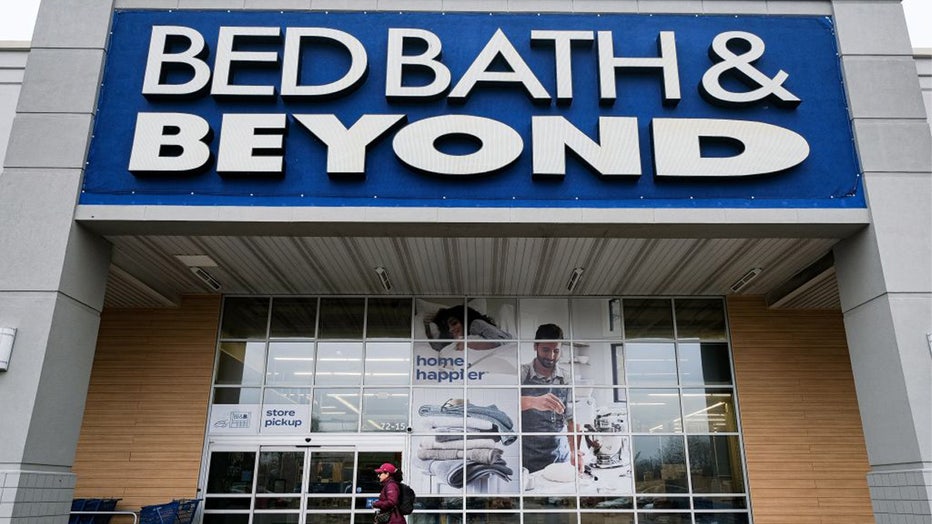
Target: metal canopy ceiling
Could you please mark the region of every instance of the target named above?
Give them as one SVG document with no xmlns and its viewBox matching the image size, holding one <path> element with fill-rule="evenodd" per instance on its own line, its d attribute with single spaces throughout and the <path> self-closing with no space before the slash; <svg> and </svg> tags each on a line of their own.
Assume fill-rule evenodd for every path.
<svg viewBox="0 0 932 524">
<path fill-rule="evenodd" d="M 208 234 L 198 236 L 165 234 L 147 235 L 115 233 L 105 236 L 114 246 L 105 304 L 109 308 L 168 307 L 178 305 L 183 294 L 346 294 L 530 296 L 534 295 L 766 295 L 776 307 L 830 309 L 840 307 L 832 268 L 800 283 L 799 274 L 830 253 L 838 238 L 633 238 L 565 237 L 359 236 L 255 236 Z M 216 265 L 201 259 L 197 264 L 223 287 L 216 291 L 176 256 L 180 255 L 207 255 Z M 732 286 L 754 268 L 761 268 L 760 274 L 736 292 Z M 567 285 L 574 268 L 585 268 L 577 287 L 570 292 Z M 384 291 L 375 267 L 384 267 L 392 285 L 391 291 Z"/>
</svg>

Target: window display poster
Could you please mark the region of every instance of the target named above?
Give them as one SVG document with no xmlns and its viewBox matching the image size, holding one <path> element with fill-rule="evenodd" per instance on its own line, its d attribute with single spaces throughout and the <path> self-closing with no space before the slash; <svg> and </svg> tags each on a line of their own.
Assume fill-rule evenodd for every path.
<svg viewBox="0 0 932 524">
<path fill-rule="evenodd" d="M 260 404 L 216 404 L 211 407 L 209 422 L 209 432 L 216 434 L 254 434 L 258 432 L 260 408 Z"/>
</svg>

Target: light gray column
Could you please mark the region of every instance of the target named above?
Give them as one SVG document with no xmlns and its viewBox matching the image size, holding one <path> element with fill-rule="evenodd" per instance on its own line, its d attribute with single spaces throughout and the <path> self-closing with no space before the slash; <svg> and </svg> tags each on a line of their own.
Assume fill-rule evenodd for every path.
<svg viewBox="0 0 932 524">
<path fill-rule="evenodd" d="M 109 265 L 109 246 L 103 239 L 84 230 L 73 221 L 74 209 L 79 195 L 110 18 L 111 0 L 43 0 L 21 91 L 0 183 L 0 326 L 17 328 L 11 363 L 7 371 L 0 374 L 0 522 L 66 523 L 76 479 L 71 471 L 80 430 Z"/>
<path fill-rule="evenodd" d="M 846 82 L 872 225 L 835 247 L 835 261 L 848 342 L 871 469 L 868 478 L 877 523 L 932 523 L 932 348 L 927 337 L 932 330 L 932 144 L 900 3 L 889 1 L 835 1 L 834 6 Z"/>
</svg>

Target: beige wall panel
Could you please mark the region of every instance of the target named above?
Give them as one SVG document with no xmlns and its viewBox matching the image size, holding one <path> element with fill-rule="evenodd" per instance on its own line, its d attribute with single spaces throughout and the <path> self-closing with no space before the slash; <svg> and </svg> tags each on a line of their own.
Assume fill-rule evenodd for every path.
<svg viewBox="0 0 932 524">
<path fill-rule="evenodd" d="M 105 310 L 102 315 L 98 342 L 74 469 L 77 476 L 76 497 L 122 498 L 119 508 L 133 509 L 174 499 L 195 497 L 204 436 L 220 305 L 219 297 L 187 297 L 177 309 L 125 310 Z"/>
<path fill-rule="evenodd" d="M 841 312 L 768 310 L 762 298 L 729 298 L 728 305 L 736 381 L 741 413 L 754 524 L 839 524 L 874 524 L 866 476 L 869 469 Z"/>
</svg>

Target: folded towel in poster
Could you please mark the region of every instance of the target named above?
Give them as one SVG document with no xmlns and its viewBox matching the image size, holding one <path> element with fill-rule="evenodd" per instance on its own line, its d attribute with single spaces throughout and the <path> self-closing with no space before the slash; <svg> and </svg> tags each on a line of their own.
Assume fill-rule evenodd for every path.
<svg viewBox="0 0 932 524">
<path fill-rule="evenodd" d="M 437 435 L 434 440 L 439 443 L 460 443 L 460 446 L 464 438 L 464 434 L 460 434 L 456 435 Z M 497 442 L 502 440 L 501 436 L 497 434 L 493 434 L 489 433 L 488 435 L 465 435 L 465 441 L 476 440 L 483 440 L 490 439 Z"/>
<path fill-rule="evenodd" d="M 465 450 L 461 449 L 422 449 L 418 449 L 417 456 L 419 459 L 430 460 L 450 460 L 466 458 L 467 460 L 476 462 L 482 464 L 493 464 L 500 460 L 504 451 L 497 448 L 481 448 Z"/>
<path fill-rule="evenodd" d="M 487 431 L 492 429 L 494 424 L 490 421 L 473 417 L 465 417 L 465 419 L 462 416 L 457 417 L 435 416 L 421 416 L 421 422 L 431 428 L 454 427 L 461 428 L 464 420 L 465 420 L 465 427 L 467 430 L 483 430 Z"/>
<path fill-rule="evenodd" d="M 465 462 L 465 466 L 463 460 L 437 460 L 435 461 L 423 461 L 418 465 L 430 474 L 436 476 L 443 482 L 454 488 L 463 488 L 464 482 L 468 484 L 490 476 L 495 476 L 510 482 L 513 471 L 503 459 L 491 464 L 485 464 L 469 461 Z"/>
<path fill-rule="evenodd" d="M 465 449 L 488 448 L 497 448 L 498 444 L 499 438 L 483 437 L 479 436 L 475 438 L 471 435 L 464 441 L 463 439 L 445 440 L 440 440 L 440 438 L 420 440 L 419 447 L 423 449 L 455 449 L 460 450 Z"/>
</svg>

